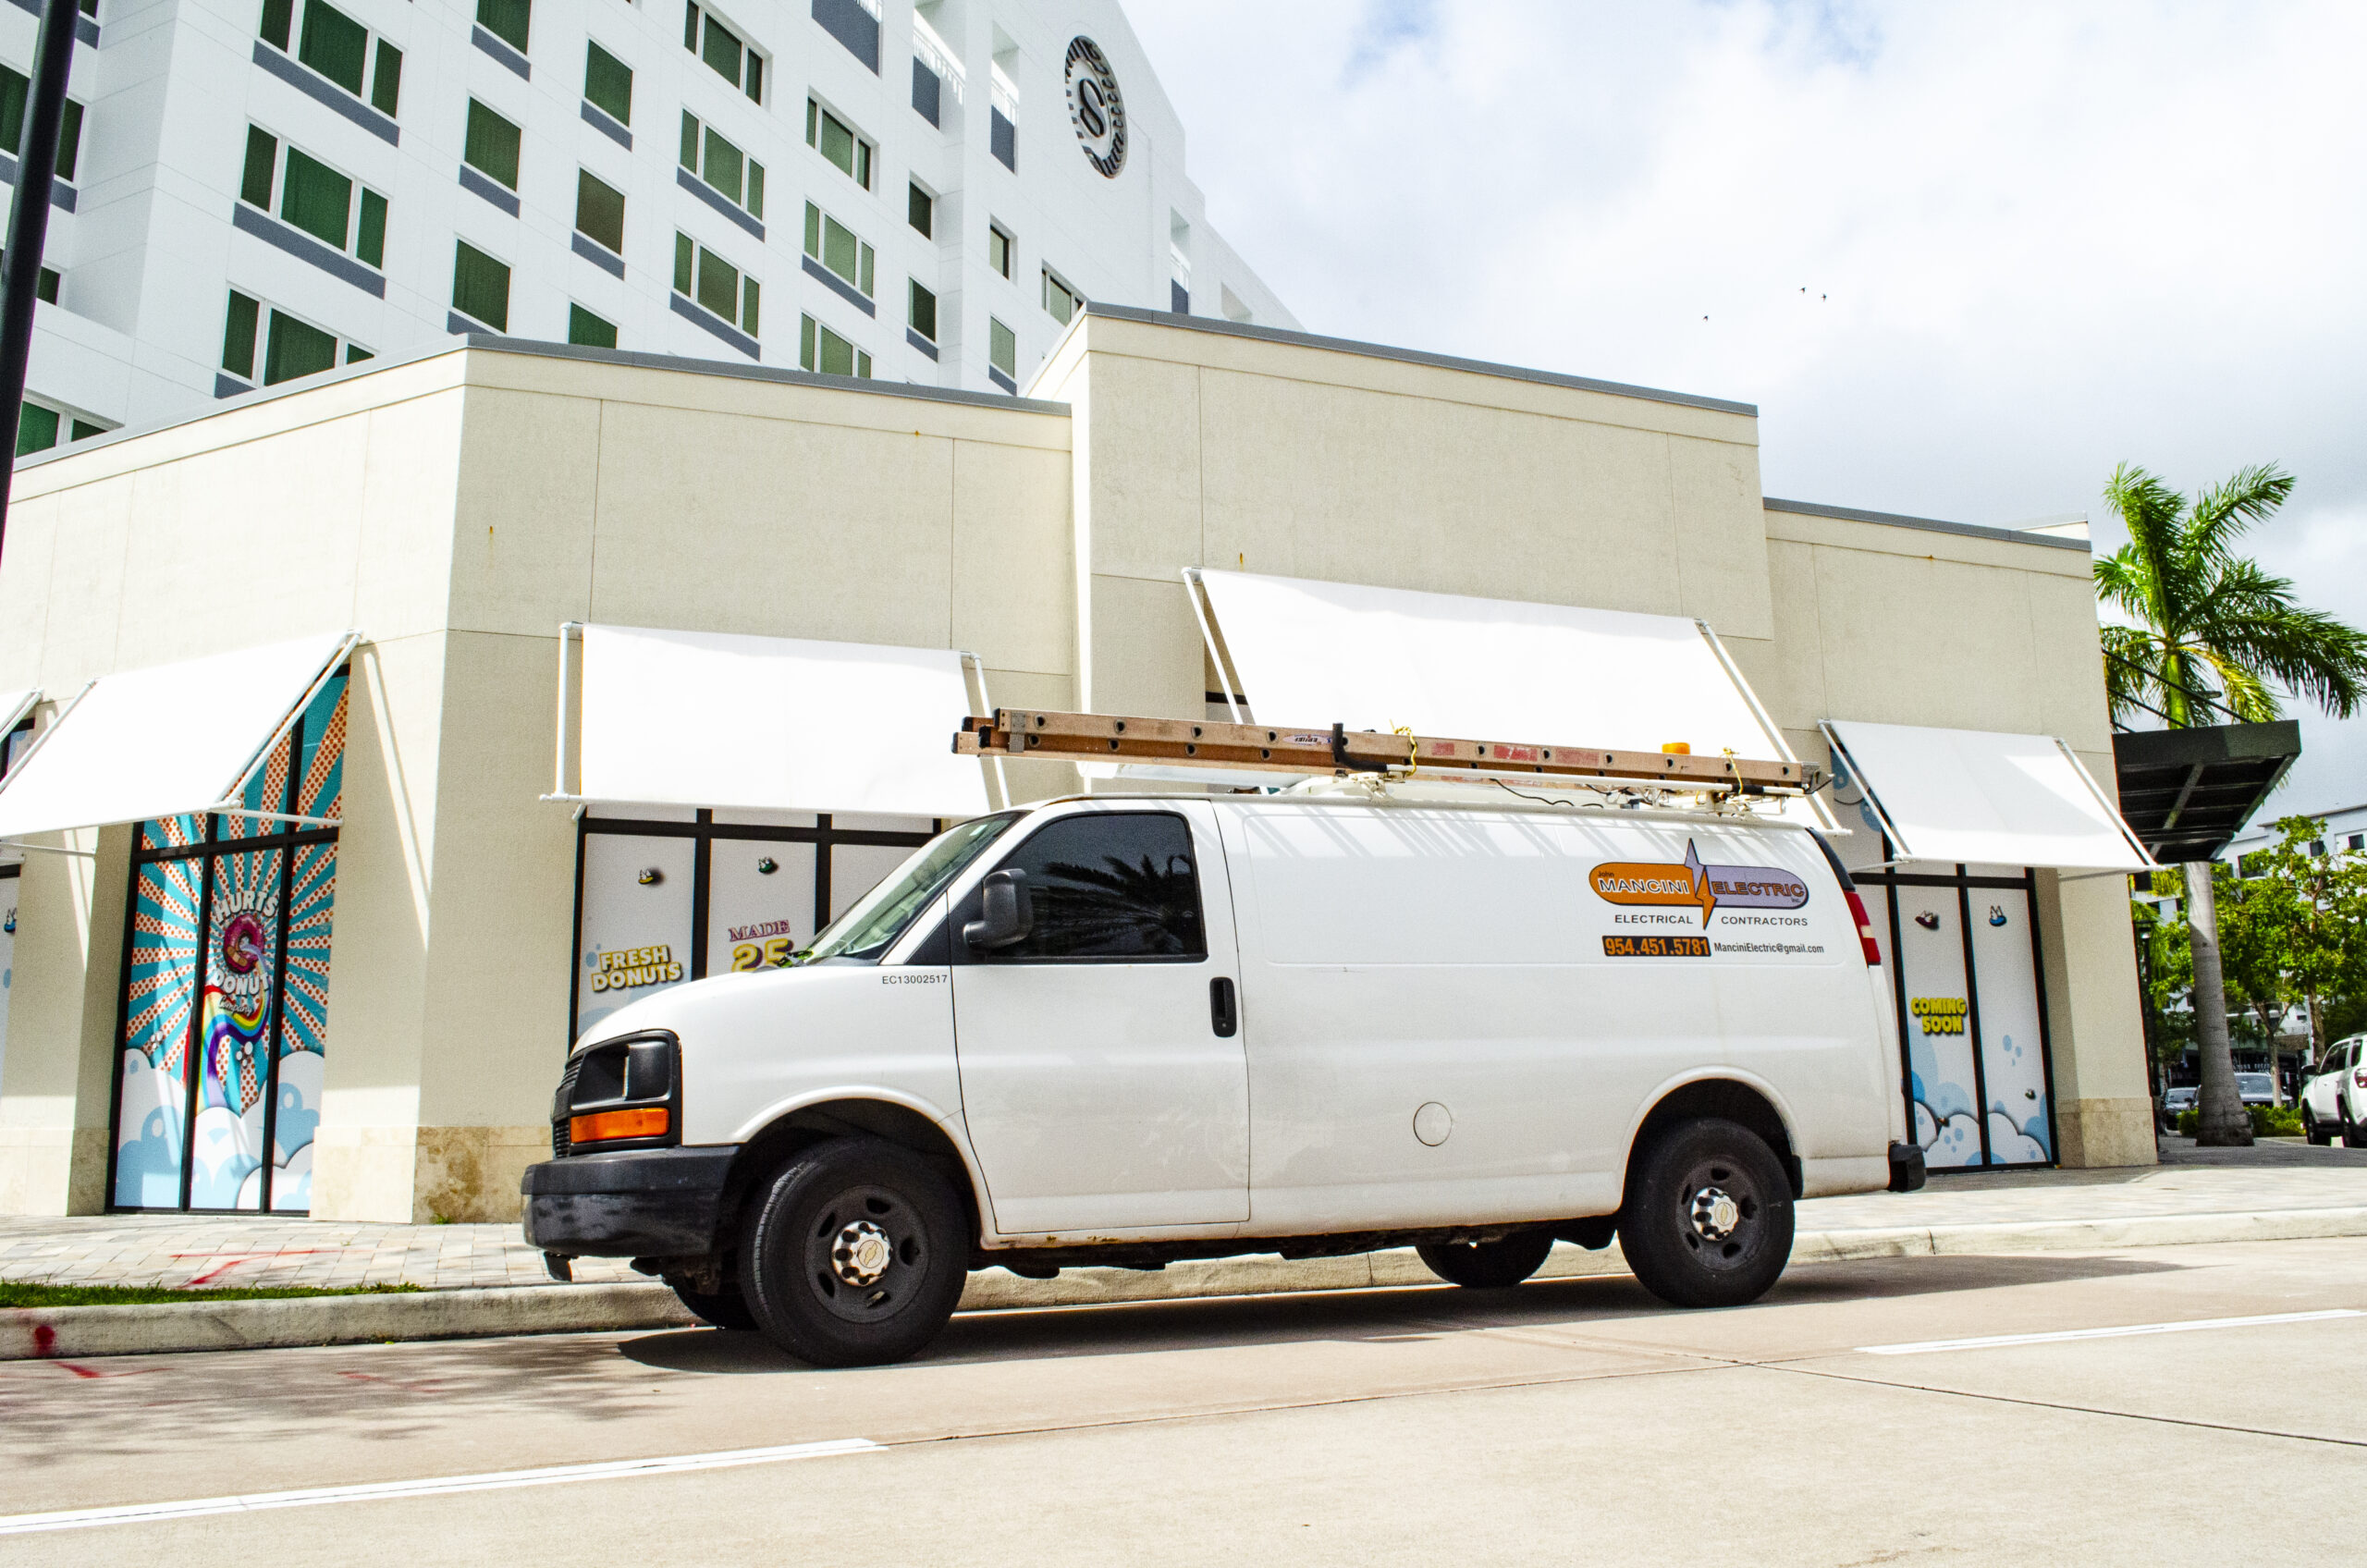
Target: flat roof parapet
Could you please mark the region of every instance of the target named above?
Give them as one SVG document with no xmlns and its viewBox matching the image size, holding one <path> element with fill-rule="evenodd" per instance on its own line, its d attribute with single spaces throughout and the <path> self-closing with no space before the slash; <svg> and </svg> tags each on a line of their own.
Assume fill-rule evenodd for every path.
<svg viewBox="0 0 2367 1568">
<path fill-rule="evenodd" d="M 1754 404 L 1593 379 L 1546 371 L 1196 315 L 1190 315 L 1088 301 L 1084 314 L 1322 349 L 1556 386 L 1678 405 L 1757 418 L 1759 410 Z"/>
<path fill-rule="evenodd" d="M 1779 498 L 1768 496 L 1761 501 L 1766 510 L 1945 533 L 1954 534 L 2092 553 L 2091 541 L 2011 528 L 1980 525 Z"/>
</svg>

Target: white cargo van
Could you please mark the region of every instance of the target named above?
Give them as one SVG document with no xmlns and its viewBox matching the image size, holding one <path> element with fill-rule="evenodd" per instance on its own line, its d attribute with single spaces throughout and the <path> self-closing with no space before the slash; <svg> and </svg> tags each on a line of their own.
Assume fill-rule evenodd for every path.
<svg viewBox="0 0 2367 1568">
<path fill-rule="evenodd" d="M 1000 1265 L 1023 1275 L 1264 1252 L 1302 1258 L 1411 1243 L 1441 1278 L 1470 1287 L 1511 1287 L 1537 1270 L 1556 1238 L 1601 1248 L 1616 1234 L 1640 1281 L 1677 1305 L 1735 1305 L 1764 1293 L 1786 1265 L 1797 1197 L 1921 1184 L 1921 1150 L 1905 1140 L 1897 1055 L 1867 917 L 1838 863 L 1813 832 L 1717 814 L 1575 808 L 1476 791 L 1344 785 L 1287 793 L 1071 798 L 971 820 L 942 833 L 832 925 L 790 967 L 678 986 L 608 1016 L 571 1052 L 552 1110 L 556 1158 L 525 1173 L 527 1239 L 553 1256 L 630 1256 L 711 1323 L 757 1329 L 814 1364 L 874 1364 L 913 1355 L 946 1323 L 971 1269 Z"/>
</svg>

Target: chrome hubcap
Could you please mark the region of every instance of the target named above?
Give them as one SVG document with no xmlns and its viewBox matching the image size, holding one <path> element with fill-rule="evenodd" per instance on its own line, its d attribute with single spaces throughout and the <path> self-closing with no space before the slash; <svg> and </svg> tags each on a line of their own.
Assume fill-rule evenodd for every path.
<svg viewBox="0 0 2367 1568">
<path fill-rule="evenodd" d="M 832 1244 L 831 1260 L 834 1274 L 848 1285 L 862 1288 L 877 1282 L 887 1270 L 893 1258 L 893 1247 L 885 1231 L 866 1219 L 851 1222 L 840 1231 Z"/>
<path fill-rule="evenodd" d="M 1733 1232 L 1742 1219 L 1741 1207 L 1732 1196 L 1720 1187 L 1705 1186 L 1696 1190 L 1689 1206 L 1689 1220 L 1696 1233 L 1705 1240 L 1714 1242 L 1723 1240 Z"/>
</svg>

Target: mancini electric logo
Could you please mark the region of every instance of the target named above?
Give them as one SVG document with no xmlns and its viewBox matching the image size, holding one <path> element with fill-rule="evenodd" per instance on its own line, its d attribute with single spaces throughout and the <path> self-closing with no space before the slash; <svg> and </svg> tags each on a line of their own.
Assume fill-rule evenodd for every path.
<svg viewBox="0 0 2367 1568">
<path fill-rule="evenodd" d="M 1684 863 L 1603 863 L 1589 874 L 1594 891 L 1607 901 L 1619 905 L 1699 907 L 1705 928 L 1713 911 L 1723 905 L 1731 909 L 1789 910 L 1804 906 L 1810 896 L 1805 880 L 1786 870 L 1770 866 L 1704 864 L 1690 839 Z"/>
</svg>

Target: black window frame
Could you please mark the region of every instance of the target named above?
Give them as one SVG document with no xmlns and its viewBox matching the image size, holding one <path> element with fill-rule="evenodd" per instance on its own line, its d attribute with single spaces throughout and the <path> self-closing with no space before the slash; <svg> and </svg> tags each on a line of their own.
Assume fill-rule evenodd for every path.
<svg viewBox="0 0 2367 1568">
<path fill-rule="evenodd" d="M 1007 847 L 986 876 L 1013 865 L 1043 836 L 1080 823 L 1106 823 L 1116 818 L 1165 817 L 1180 826 L 1191 855 L 1191 879 L 1199 951 L 1186 954 L 1085 954 L 1053 956 L 975 951 L 958 935 L 968 923 L 981 917 L 985 876 L 977 879 L 949 915 L 944 931 L 952 964 L 1004 967 L 1069 965 L 1209 964 L 1213 958 L 1208 934 L 1208 900 L 1201 872 L 1200 842 L 1189 815 L 1175 809 L 1095 810 L 1065 814 L 1036 824 L 1021 839 Z M 938 939 L 933 936 L 927 945 L 936 948 Z"/>
</svg>

